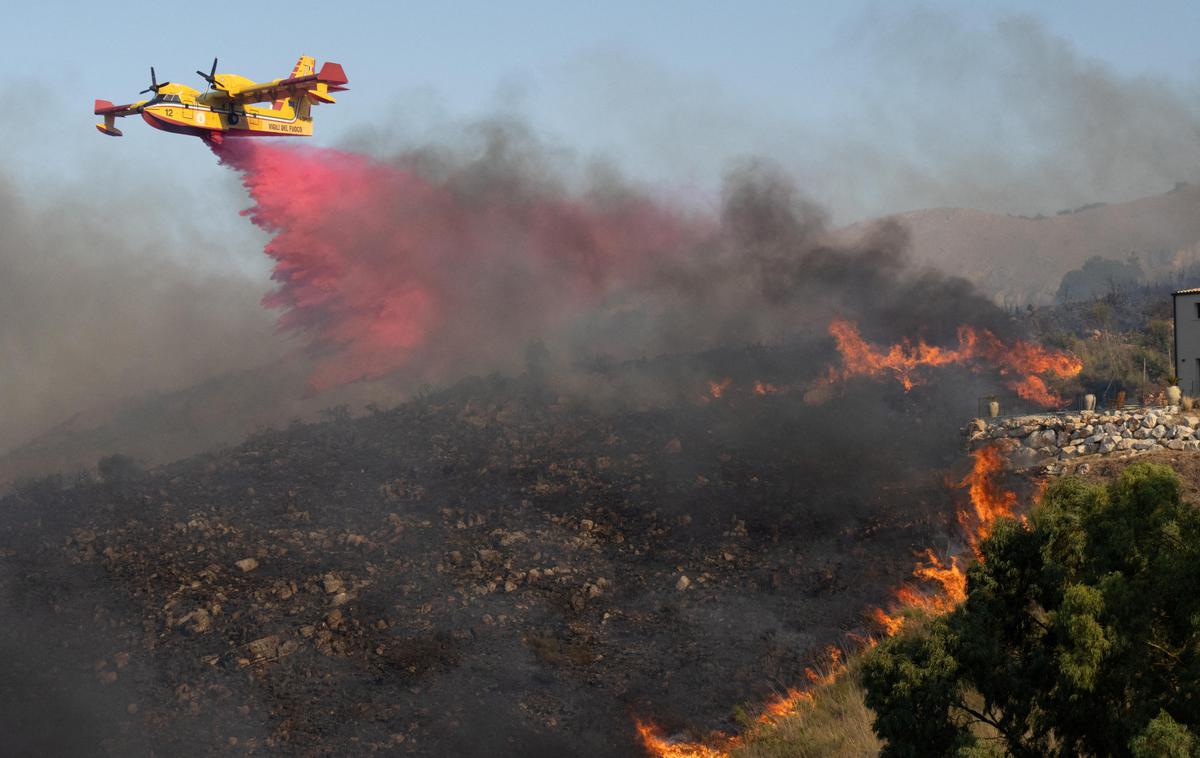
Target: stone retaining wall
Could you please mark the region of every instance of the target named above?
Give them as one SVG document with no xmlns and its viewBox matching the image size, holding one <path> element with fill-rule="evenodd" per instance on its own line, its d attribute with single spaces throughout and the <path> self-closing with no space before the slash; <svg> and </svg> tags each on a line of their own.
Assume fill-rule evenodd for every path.
<svg viewBox="0 0 1200 758">
<path fill-rule="evenodd" d="M 1200 415 L 1180 414 L 1175 406 L 1111 411 L 1021 416 L 999 419 L 976 419 L 964 429 L 972 450 L 987 444 L 999 444 L 1014 468 L 1026 468 L 1084 456 L 1122 453 L 1131 454 L 1159 449 L 1200 451 Z"/>
</svg>

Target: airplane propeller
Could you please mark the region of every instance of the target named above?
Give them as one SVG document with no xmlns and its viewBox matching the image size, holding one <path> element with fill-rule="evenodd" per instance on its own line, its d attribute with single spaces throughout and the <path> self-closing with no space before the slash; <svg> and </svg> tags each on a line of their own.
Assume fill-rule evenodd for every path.
<svg viewBox="0 0 1200 758">
<path fill-rule="evenodd" d="M 144 94 L 152 91 L 157 94 L 161 88 L 170 84 L 170 82 L 157 83 L 153 66 L 150 67 L 151 79 L 151 85 L 147 88 L 141 91 L 139 94 Z"/>
<path fill-rule="evenodd" d="M 196 73 L 208 82 L 211 87 L 218 89 L 226 89 L 215 77 L 218 59 L 214 58 L 211 71 L 207 75 L 204 71 L 197 70 Z"/>
</svg>

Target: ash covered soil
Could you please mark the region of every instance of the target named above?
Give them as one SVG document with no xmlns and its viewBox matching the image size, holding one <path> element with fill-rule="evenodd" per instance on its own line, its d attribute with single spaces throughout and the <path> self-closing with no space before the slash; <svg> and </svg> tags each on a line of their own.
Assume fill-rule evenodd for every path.
<svg viewBox="0 0 1200 758">
<path fill-rule="evenodd" d="M 6 622 L 0 626 L 0 723 L 10 755 L 396 754 L 401 755 L 639 755 L 632 719 L 647 716 L 672 731 L 733 729 L 732 711 L 798 682 L 827 646 L 870 631 L 864 610 L 883 603 L 912 569 L 913 554 L 953 531 L 955 492 L 946 486 L 948 471 L 961 461 L 960 414 L 946 412 L 944 400 L 879 384 L 849 385 L 849 398 L 809 407 L 794 393 L 754 395 L 748 378 L 771 369 L 757 364 L 716 398 L 608 405 L 570 398 L 530 378 L 470 380 L 386 411 L 257 434 L 240 446 L 109 481 L 50 479 L 20 487 L 0 501 L 0 581 Z"/>
</svg>

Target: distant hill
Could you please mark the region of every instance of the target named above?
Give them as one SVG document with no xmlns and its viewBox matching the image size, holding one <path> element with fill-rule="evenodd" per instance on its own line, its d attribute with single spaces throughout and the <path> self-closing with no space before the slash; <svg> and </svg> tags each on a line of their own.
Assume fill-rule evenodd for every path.
<svg viewBox="0 0 1200 758">
<path fill-rule="evenodd" d="M 1123 260 L 1136 251 L 1149 276 L 1163 276 L 1171 269 L 1194 261 L 1200 241 L 1200 186 L 1180 185 L 1168 193 L 1123 203 L 1087 207 L 1042 218 L 1008 216 L 965 208 L 938 208 L 906 212 L 893 217 L 911 230 L 913 260 L 969 279 L 1001 303 L 1019 304 L 1051 302 L 1064 273 L 1081 266 L 1091 255 Z M 863 222 L 841 230 L 852 237 L 862 233 L 872 222 Z"/>
</svg>

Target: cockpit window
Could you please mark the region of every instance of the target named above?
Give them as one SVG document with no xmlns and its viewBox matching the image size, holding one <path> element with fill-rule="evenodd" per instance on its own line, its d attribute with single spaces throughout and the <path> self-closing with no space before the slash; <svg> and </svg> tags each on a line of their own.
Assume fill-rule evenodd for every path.
<svg viewBox="0 0 1200 758">
<path fill-rule="evenodd" d="M 163 97 L 163 102 L 174 103 L 180 103 L 181 101 L 179 96 L 175 94 L 168 94 Z"/>
</svg>

